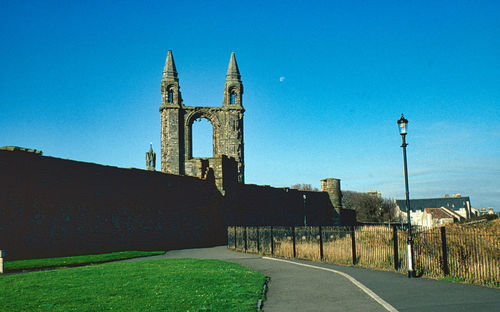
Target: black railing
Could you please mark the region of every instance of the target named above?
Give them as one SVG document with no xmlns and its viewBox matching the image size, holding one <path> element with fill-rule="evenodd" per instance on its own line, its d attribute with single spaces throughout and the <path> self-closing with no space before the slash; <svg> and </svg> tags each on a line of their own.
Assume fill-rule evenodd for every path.
<svg viewBox="0 0 500 312">
<path fill-rule="evenodd" d="M 228 247 L 236 250 L 280 257 L 294 258 L 340 264 L 358 265 L 366 267 L 397 270 L 403 272 L 407 272 L 407 232 L 394 226 L 379 225 L 381 226 L 234 226 L 228 227 Z M 476 229 L 438 227 L 414 233 L 414 254 L 416 274 L 436 277 L 443 276 L 450 276 L 454 278 L 479 284 L 486 284 L 500 287 L 500 235 Z"/>
</svg>

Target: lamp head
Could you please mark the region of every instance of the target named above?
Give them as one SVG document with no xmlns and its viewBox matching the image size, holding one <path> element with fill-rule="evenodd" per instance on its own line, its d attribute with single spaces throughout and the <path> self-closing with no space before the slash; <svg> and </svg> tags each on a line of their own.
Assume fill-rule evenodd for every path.
<svg viewBox="0 0 500 312">
<path fill-rule="evenodd" d="M 407 134 L 408 120 L 404 118 L 403 114 L 401 114 L 401 117 L 397 122 L 399 129 L 400 135 L 405 135 Z"/>
</svg>

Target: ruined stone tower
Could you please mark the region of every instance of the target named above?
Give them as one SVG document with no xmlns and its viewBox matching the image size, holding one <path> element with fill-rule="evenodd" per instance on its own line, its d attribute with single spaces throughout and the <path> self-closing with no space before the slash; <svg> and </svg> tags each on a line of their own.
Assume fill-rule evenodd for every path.
<svg viewBox="0 0 500 312">
<path fill-rule="evenodd" d="M 323 192 L 327 192 L 328 194 L 333 207 L 335 210 L 335 218 L 340 215 L 340 211 L 342 208 L 342 194 L 340 186 L 340 179 L 332 178 L 326 178 L 321 180 L 321 191 Z"/>
<path fill-rule="evenodd" d="M 161 118 L 161 168 L 162 172 L 180 175 L 187 175 L 202 178 L 209 178 L 213 176 L 218 187 L 222 191 L 227 180 L 234 180 L 240 183 L 244 183 L 244 155 L 243 132 L 243 119 L 244 109 L 242 103 L 243 86 L 234 52 L 231 55 L 226 75 L 222 107 L 184 106 L 180 90 L 178 75 L 171 50 L 169 50 L 167 56 L 161 83 L 162 104 L 160 108 Z M 211 122 L 213 129 L 213 157 L 207 158 L 192 158 L 192 126 L 194 121 L 201 118 L 206 118 Z"/>
</svg>

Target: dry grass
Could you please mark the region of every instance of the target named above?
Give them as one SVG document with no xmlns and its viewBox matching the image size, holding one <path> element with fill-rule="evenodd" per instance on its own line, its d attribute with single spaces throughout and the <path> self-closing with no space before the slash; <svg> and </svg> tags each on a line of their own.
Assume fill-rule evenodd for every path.
<svg viewBox="0 0 500 312">
<path fill-rule="evenodd" d="M 279 240 L 275 239 L 274 242 L 274 255 L 287 258 L 293 258 L 293 244 L 290 236 L 285 240 Z"/>
<path fill-rule="evenodd" d="M 315 261 L 321 261 L 320 252 L 320 247 L 318 242 L 308 241 L 304 239 L 303 241 L 300 241 L 296 243 L 296 257 L 301 259 L 305 259 Z"/>
<path fill-rule="evenodd" d="M 355 232 L 356 244 L 356 251 L 357 263 L 366 267 L 381 268 L 394 268 L 394 252 L 393 231 L 391 228 L 384 226 L 371 226 L 369 227 L 363 227 L 357 228 Z"/>
<path fill-rule="evenodd" d="M 338 229 L 331 227 L 327 227 L 324 231 L 324 260 L 329 263 L 344 264 L 352 264 L 352 238 L 350 232 L 346 232 L 344 228 Z"/>
<path fill-rule="evenodd" d="M 414 266 L 417 275 L 424 274 L 431 277 L 437 277 L 443 275 L 443 258 L 441 236 L 441 232 L 440 228 L 435 228 L 415 233 L 413 240 L 413 248 L 415 265 Z"/>
</svg>

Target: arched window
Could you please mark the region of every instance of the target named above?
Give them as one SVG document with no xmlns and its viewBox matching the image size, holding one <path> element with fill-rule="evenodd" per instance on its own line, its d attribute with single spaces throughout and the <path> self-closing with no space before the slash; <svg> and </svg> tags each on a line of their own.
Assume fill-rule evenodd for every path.
<svg viewBox="0 0 500 312">
<path fill-rule="evenodd" d="M 233 104 L 234 106 L 235 102 L 235 93 L 233 92 L 231 92 L 230 100 L 230 104 Z"/>
<path fill-rule="evenodd" d="M 168 93 L 168 103 L 173 103 L 173 90 L 169 90 Z"/>
</svg>

